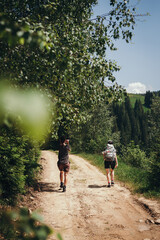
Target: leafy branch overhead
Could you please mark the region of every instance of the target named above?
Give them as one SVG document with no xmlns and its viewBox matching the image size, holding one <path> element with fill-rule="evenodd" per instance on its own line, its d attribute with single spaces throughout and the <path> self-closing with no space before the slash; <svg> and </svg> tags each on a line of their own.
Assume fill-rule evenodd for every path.
<svg viewBox="0 0 160 240">
<path fill-rule="evenodd" d="M 111 50 L 116 50 L 115 44 L 115 40 L 121 37 L 127 42 L 131 40 L 135 22 L 135 8 L 129 6 L 129 1 L 110 1 L 111 9 L 107 9 L 109 14 L 103 18 L 99 17 L 94 21 L 92 21 L 92 15 L 93 7 L 97 2 L 96 0 L 82 1 L 76 0 L 72 1 L 66 0 L 54 1 L 50 0 L 44 1 L 35 1 L 27 0 L 22 2 L 16 1 L 6 1 L 0 4 L 1 13 L 0 14 L 0 47 L 1 55 L 0 64 L 1 74 L 6 75 L 11 79 L 13 84 L 24 86 L 34 86 L 40 89 L 45 88 L 51 98 L 56 99 L 57 107 L 57 118 L 58 122 L 54 128 L 55 130 L 59 123 L 67 119 L 67 125 L 71 126 L 73 122 L 78 123 L 86 119 L 85 110 L 102 101 L 108 102 L 114 99 L 118 99 L 122 92 L 122 88 L 116 84 L 116 80 L 114 76 L 114 72 L 120 69 L 115 62 L 107 58 L 107 52 Z M 106 79 L 111 83 L 109 87 L 105 85 Z"/>
</svg>

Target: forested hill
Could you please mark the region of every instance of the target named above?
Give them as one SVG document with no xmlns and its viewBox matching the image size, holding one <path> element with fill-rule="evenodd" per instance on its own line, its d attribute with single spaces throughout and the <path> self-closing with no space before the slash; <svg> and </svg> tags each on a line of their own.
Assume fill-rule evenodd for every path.
<svg viewBox="0 0 160 240">
<path fill-rule="evenodd" d="M 155 92 L 147 91 L 146 93 L 140 94 L 128 93 L 128 97 L 129 96 L 132 107 L 134 107 L 136 100 L 140 100 L 142 104 L 144 107 L 145 108 L 150 108 L 150 106 L 152 102 L 153 97 L 156 96 L 160 96 L 160 90 L 158 91 L 153 91 Z"/>
<path fill-rule="evenodd" d="M 136 100 L 140 100 L 143 106 L 145 102 L 145 94 L 138 94 L 128 93 L 128 97 L 129 96 L 132 107 L 134 107 Z"/>
<path fill-rule="evenodd" d="M 115 129 L 119 129 L 117 130 L 120 131 L 121 139 L 120 137 L 122 145 L 126 145 L 130 143 L 130 141 L 134 141 L 136 145 L 137 144 L 143 147 L 147 147 L 145 146 L 148 145 L 149 139 L 148 118 L 148 112 L 151 108 L 152 101 L 155 96 L 160 96 L 160 91 L 154 92 L 147 91 L 146 94 L 128 94 L 124 101 L 121 104 L 117 103 L 113 103 L 112 108 L 112 112 L 116 117 L 115 125 Z"/>
</svg>

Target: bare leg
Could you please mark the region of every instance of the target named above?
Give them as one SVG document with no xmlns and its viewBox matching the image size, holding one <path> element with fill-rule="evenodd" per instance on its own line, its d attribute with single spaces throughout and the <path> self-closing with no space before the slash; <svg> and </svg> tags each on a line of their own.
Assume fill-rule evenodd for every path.
<svg viewBox="0 0 160 240">
<path fill-rule="evenodd" d="M 60 171 L 60 182 L 63 182 L 63 171 Z"/>
<path fill-rule="evenodd" d="M 66 190 L 67 180 L 67 174 L 69 173 L 65 172 L 64 173 L 64 181 L 63 192 L 67 191 Z"/>
<path fill-rule="evenodd" d="M 110 169 L 106 169 L 106 172 L 108 184 L 110 184 Z"/>
<path fill-rule="evenodd" d="M 111 181 L 115 182 L 114 181 L 114 171 L 115 170 L 111 169 Z"/>
<path fill-rule="evenodd" d="M 64 172 L 64 184 L 66 187 L 67 183 L 67 177 L 68 173 L 66 172 Z"/>
</svg>

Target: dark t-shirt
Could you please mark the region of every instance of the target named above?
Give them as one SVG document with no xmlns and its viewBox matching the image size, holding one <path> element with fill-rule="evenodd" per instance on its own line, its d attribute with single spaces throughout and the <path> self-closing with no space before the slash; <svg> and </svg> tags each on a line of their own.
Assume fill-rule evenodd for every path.
<svg viewBox="0 0 160 240">
<path fill-rule="evenodd" d="M 65 164 L 69 162 L 69 158 L 68 151 L 70 151 L 70 146 L 66 144 L 67 145 L 60 145 L 58 157 L 59 163 L 61 163 Z"/>
</svg>

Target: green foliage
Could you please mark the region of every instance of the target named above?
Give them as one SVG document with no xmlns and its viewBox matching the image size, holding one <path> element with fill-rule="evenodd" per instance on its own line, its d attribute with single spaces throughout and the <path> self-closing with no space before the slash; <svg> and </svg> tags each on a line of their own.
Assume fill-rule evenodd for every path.
<svg viewBox="0 0 160 240">
<path fill-rule="evenodd" d="M 69 133 L 71 139 L 72 149 L 79 152 L 84 151 L 91 153 L 98 153 L 104 150 L 105 147 L 109 139 L 113 139 L 115 145 L 118 145 L 119 141 L 119 132 L 116 132 L 113 128 L 113 123 L 114 119 L 115 118 L 111 117 L 110 111 L 107 105 L 107 104 L 102 103 L 100 104 L 95 106 L 92 110 L 88 111 L 87 118 L 88 118 L 78 129 L 76 125 Z"/>
<path fill-rule="evenodd" d="M 149 176 L 149 179 L 150 187 L 152 187 L 152 182 L 154 182 L 154 187 L 155 189 L 159 189 L 160 187 L 160 147 L 160 97 L 156 96 L 158 97 L 153 98 L 151 107 L 151 111 L 149 115 L 149 128 L 150 136 L 148 148 L 149 153 L 151 157 Z"/>
<path fill-rule="evenodd" d="M 159 189 L 160 191 L 160 163 L 159 156 L 156 155 L 158 154 L 152 153 L 150 159 L 149 169 L 148 174 L 148 187 L 150 190 L 154 190 L 158 192 L 160 192 Z"/>
<path fill-rule="evenodd" d="M 50 123 L 49 120 L 50 112 L 49 114 L 50 103 L 43 92 L 33 90 L 23 90 L 17 87 L 15 89 L 7 84 L 1 83 L 0 86 L 0 123 L 1 127 L 0 140 L 0 193 L 1 203 L 10 204 L 15 204 L 17 199 L 18 195 L 24 193 L 26 185 L 31 185 L 34 183 L 37 172 L 40 166 L 38 163 L 39 155 L 39 149 L 40 145 L 44 140 L 43 138 L 46 136 L 49 130 Z"/>
<path fill-rule="evenodd" d="M 147 91 L 145 95 L 144 104 L 147 108 L 151 108 L 152 100 L 156 97 L 160 97 L 160 91 L 156 91 L 150 92 L 152 91 Z"/>
<path fill-rule="evenodd" d="M 116 178 L 122 182 L 126 184 L 126 186 L 130 187 L 131 190 L 137 193 L 140 193 L 147 194 L 149 190 L 148 189 L 148 173 L 145 169 L 138 167 L 134 167 L 125 163 L 123 160 L 123 157 L 119 157 L 119 165 L 117 169 L 116 170 Z"/>
<path fill-rule="evenodd" d="M 0 235 L 3 239 L 7 240 L 11 240 L 15 239 L 20 240 L 20 239 L 27 240 L 32 240 L 30 239 L 37 240 L 46 240 L 48 237 L 53 231 L 46 225 L 42 223 L 41 224 L 42 219 L 40 215 L 36 212 L 33 212 L 30 216 L 28 209 L 24 208 L 21 208 L 17 211 L 1 211 L 0 214 L 0 223 L 1 221 L 0 228 Z"/>
<path fill-rule="evenodd" d="M 14 47 L 18 45 L 22 45 L 21 46 L 30 44 L 30 45 L 34 47 L 36 46 L 43 47 L 47 45 L 45 39 L 46 41 L 44 34 L 41 32 L 43 31 L 37 31 L 33 32 L 29 25 L 30 25 L 28 22 L 23 20 L 22 18 L 17 22 L 13 16 L 13 12 L 9 15 L 8 13 L 9 9 L 8 7 L 10 4 L 7 6 L 6 10 L 2 11 L 3 7 L 1 6 L 6 3 L 4 2 L 5 3 L 0 3 L 0 40 L 5 42 L 6 44 L 2 45 L 6 47 L 7 42 L 10 47 Z M 2 52 L 2 56 L 4 53 L 4 49 Z M 0 43 L 3 44 L 3 42 Z"/>
<path fill-rule="evenodd" d="M 160 101 L 159 92 L 156 93 L 154 93 L 154 97 L 156 94 L 157 96 L 152 98 L 152 102 L 150 112 L 144 113 L 143 105 L 140 99 L 136 98 L 134 108 L 135 109 L 131 108 L 129 100 L 131 97 L 126 101 L 120 105 L 113 105 L 114 112 L 117 116 L 117 126 L 120 131 L 121 135 L 121 142 L 126 146 L 122 146 L 121 153 L 122 151 L 122 160 L 125 164 L 129 164 L 128 166 L 132 167 L 139 168 L 146 171 L 144 175 L 144 180 L 145 178 L 144 184 L 141 191 L 139 187 L 139 191 L 146 192 L 151 195 L 154 194 L 154 195 L 159 194 L 159 189 L 160 185 L 159 184 L 160 180 L 159 176 L 160 170 L 160 163 L 159 159 L 160 153 L 159 148 L 160 150 L 160 131 L 159 133 L 160 125 L 160 111 L 159 113 L 160 105 Z M 131 136 L 130 140 L 134 140 L 135 144 L 127 142 L 127 138 L 131 134 Z M 127 113 L 130 119 L 131 127 L 131 133 L 130 132 L 130 126 L 129 128 Z"/>
<path fill-rule="evenodd" d="M 154 170 L 156 170 L 156 168 L 152 169 L 153 168 L 152 158 L 148 158 L 147 161 L 147 165 L 149 165 L 145 168 L 139 167 L 133 167 L 133 166 L 129 164 L 124 162 L 124 158 L 119 157 L 119 165 L 116 171 L 116 178 L 123 182 L 128 186 L 130 187 L 132 191 L 143 194 L 144 196 L 154 198 L 152 197 L 159 198 L 160 198 L 160 190 L 159 186 L 158 177 L 159 175 L 154 174 Z M 155 167 L 157 165 L 156 163 Z"/>
<path fill-rule="evenodd" d="M 107 58 L 106 50 L 115 50 L 114 41 L 121 37 L 127 42 L 131 40 L 135 22 L 135 8 L 130 8 L 129 1 L 109 1 L 113 10 L 109 12 L 107 17 L 98 17 L 93 21 L 91 20 L 92 6 L 98 2 L 95 0 L 80 0 L 71 1 L 67 0 L 55 1 L 35 1 L 27 0 L 22 2 L 16 1 L 4 1 L 0 3 L 0 11 L 2 18 L 0 29 L 0 50 L 1 54 L 0 65 L 0 73 L 10 78 L 15 85 L 28 86 L 35 86 L 40 89 L 44 88 L 52 100 L 56 98 L 57 118 L 52 121 L 52 136 L 57 139 L 58 129 L 61 133 L 63 129 L 67 131 L 72 128 L 73 124 L 78 125 L 87 118 L 86 109 L 90 108 L 102 100 L 110 102 L 111 100 L 119 98 L 122 92 L 121 87 L 117 85 L 115 81 L 114 72 L 120 69 L 115 62 L 113 62 Z M 108 79 L 112 86 L 104 88 L 106 79 Z"/>
<path fill-rule="evenodd" d="M 134 108 L 132 106 L 130 100 L 131 98 L 127 96 L 121 104 L 115 103 L 113 103 L 112 108 L 113 115 L 117 117 L 116 118 L 117 122 L 116 123 L 121 136 L 121 144 L 125 145 L 129 144 L 132 140 L 137 144 L 143 147 L 147 145 L 149 135 L 148 134 L 148 130 L 147 113 L 145 113 L 142 104 L 140 100 L 136 99 L 135 103 Z"/>
<path fill-rule="evenodd" d="M 126 146 L 122 146 L 121 151 L 121 153 L 122 157 L 121 157 L 123 161 L 124 162 L 134 167 L 146 169 L 147 170 L 149 163 L 149 162 L 146 156 L 145 152 L 140 149 L 139 145 L 135 145 L 134 142 L 132 142 Z"/>
<path fill-rule="evenodd" d="M 149 192 L 148 187 L 148 175 L 145 169 L 134 167 L 130 165 L 126 164 L 120 156 L 118 156 L 118 168 L 115 169 L 115 179 L 125 183 L 128 187 L 129 186 L 132 191 L 141 193 L 145 193 Z M 94 154 L 83 153 L 79 153 L 78 155 L 89 161 L 92 164 L 96 166 L 105 174 L 106 174 L 106 172 L 104 168 L 104 162 L 103 157 L 102 155 Z"/>
<path fill-rule="evenodd" d="M 157 154 L 157 158 L 160 154 L 160 150 L 159 152 L 160 146 L 160 97 L 156 97 L 152 100 L 151 111 L 149 115 L 149 120 L 148 118 L 149 123 L 150 141 L 150 147 L 151 151 Z"/>
<path fill-rule="evenodd" d="M 145 99 L 145 94 L 134 94 L 128 93 L 128 94 L 132 108 L 133 107 L 134 109 L 135 103 L 138 99 L 139 100 L 141 101 L 142 105 L 144 105 Z"/>
<path fill-rule="evenodd" d="M 148 108 L 152 107 L 151 106 L 153 96 L 153 92 L 147 91 L 145 95 L 145 106 Z"/>
<path fill-rule="evenodd" d="M 155 187 L 158 182 L 154 182 L 154 180 L 149 179 L 149 175 L 152 179 L 152 174 L 150 174 L 150 159 L 147 160 L 147 164 L 148 164 L 147 168 L 139 167 L 134 167 L 130 164 L 124 162 L 124 158 L 118 155 L 118 168 L 115 169 L 115 178 L 116 180 L 120 180 L 122 182 L 127 186 L 135 193 L 139 193 L 143 194 L 148 197 L 154 197 L 158 198 L 160 197 L 160 193 L 159 189 Z M 79 153 L 78 155 L 89 161 L 92 164 L 96 166 L 105 174 L 106 174 L 106 172 L 104 168 L 104 163 L 103 156 L 98 154 Z"/>
<path fill-rule="evenodd" d="M 13 136 L 6 136 L 5 132 L 5 136 L 1 136 L 0 139 L 0 160 L 1 158 L 0 167 L 0 178 L 1 192 L 1 196 L 2 198 L 6 198 L 9 202 L 13 200 L 13 203 L 15 197 L 18 193 L 22 193 L 24 190 L 25 180 L 24 171 L 25 165 L 24 167 L 23 151 L 23 147 L 20 151 L 21 139 L 22 138 L 16 138 Z"/>
<path fill-rule="evenodd" d="M 18 87 L 14 88 L 10 86 L 6 83 L 1 83 L 0 86 L 0 124 L 4 124 L 10 127 L 16 126 L 17 128 L 21 129 L 22 134 L 27 134 L 33 140 L 40 142 L 42 141 L 49 131 L 50 119 L 51 116 L 50 109 L 52 106 L 52 112 L 54 115 L 54 110 L 53 106 L 42 90 L 41 92 L 34 89 L 27 89 L 23 90 Z"/>
<path fill-rule="evenodd" d="M 12 205 L 16 202 L 18 194 L 21 194 L 25 192 L 25 185 L 33 183 L 36 173 L 37 166 L 39 166 L 37 162 L 39 157 L 39 149 L 32 145 L 27 137 L 23 137 L 17 134 L 15 130 L 11 129 L 12 128 L 3 127 L 1 132 L 0 141 L 0 193 L 1 203 L 10 204 Z"/>
</svg>

